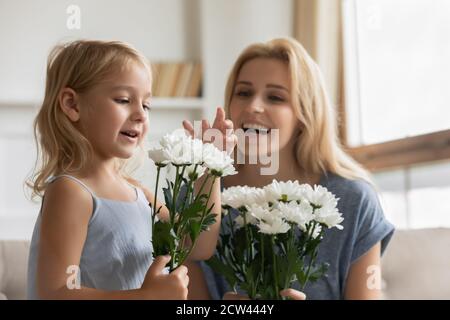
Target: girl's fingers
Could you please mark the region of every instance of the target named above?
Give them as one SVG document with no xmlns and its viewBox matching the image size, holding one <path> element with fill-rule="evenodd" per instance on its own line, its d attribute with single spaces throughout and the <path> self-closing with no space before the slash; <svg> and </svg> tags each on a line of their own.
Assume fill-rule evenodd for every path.
<svg viewBox="0 0 450 320">
<path fill-rule="evenodd" d="M 190 121 L 186 120 L 185 119 L 182 123 L 185 130 L 187 130 L 192 137 L 193 139 L 194 137 L 194 130 L 193 126 Z"/>
</svg>

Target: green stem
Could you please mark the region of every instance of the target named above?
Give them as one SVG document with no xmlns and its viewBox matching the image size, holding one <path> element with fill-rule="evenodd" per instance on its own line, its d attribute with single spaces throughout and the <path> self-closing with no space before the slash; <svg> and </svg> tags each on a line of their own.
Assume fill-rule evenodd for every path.
<svg viewBox="0 0 450 320">
<path fill-rule="evenodd" d="M 157 197 L 159 180 L 161 167 L 157 165 L 157 174 L 155 191 L 154 196 L 153 208 L 152 217 L 152 238 L 154 234 L 154 228 L 156 215 L 158 210 L 157 209 Z"/>
<path fill-rule="evenodd" d="M 273 264 L 273 268 L 274 286 L 275 296 L 278 301 L 280 299 L 279 292 L 278 280 L 277 277 L 278 273 L 276 259 L 275 252 L 275 248 L 274 235 L 271 235 L 272 256 Z"/>
<path fill-rule="evenodd" d="M 211 175 L 208 173 L 201 186 L 200 189 L 197 194 L 194 198 L 194 200 L 195 202 L 202 193 L 204 187 L 206 183 L 212 175 Z"/>
<path fill-rule="evenodd" d="M 203 222 L 206 214 L 206 212 L 208 209 L 208 203 L 210 199 L 212 191 L 215 181 L 214 182 L 215 177 L 213 175 L 213 181 L 210 188 L 206 202 L 204 210 L 203 210 L 200 222 L 200 229 L 202 229 Z M 187 254 L 183 257 L 181 262 L 179 263 L 182 264 L 192 251 L 197 241 L 198 237 L 198 235 L 195 239 L 191 239 L 191 246 L 187 252 Z M 206 182 L 212 176 L 208 175 L 205 180 Z"/>
<path fill-rule="evenodd" d="M 264 252 L 264 237 L 262 233 L 260 233 L 261 249 L 261 270 L 260 277 L 263 279 L 259 282 L 263 284 L 266 277 L 264 273 L 264 257 L 265 259 Z"/>
<path fill-rule="evenodd" d="M 301 290 L 303 291 L 308 281 L 310 273 L 310 270 L 315 259 L 316 253 L 316 248 L 318 247 L 315 247 L 310 259 L 306 273 L 305 277 L 305 281 L 302 286 L 302 288 Z M 314 221 L 312 225 L 311 232 L 308 238 L 308 239 L 313 237 L 312 236 L 316 227 L 316 222 Z"/>
</svg>

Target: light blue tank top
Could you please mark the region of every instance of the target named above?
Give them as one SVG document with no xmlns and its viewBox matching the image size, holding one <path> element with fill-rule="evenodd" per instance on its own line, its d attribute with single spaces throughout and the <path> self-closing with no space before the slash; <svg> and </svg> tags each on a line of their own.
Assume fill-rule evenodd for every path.
<svg viewBox="0 0 450 320">
<path fill-rule="evenodd" d="M 101 198 L 97 197 L 84 183 L 74 177 L 66 175 L 50 178 L 49 183 L 61 177 L 65 177 L 76 181 L 92 195 L 93 201 L 93 212 L 89 222 L 86 240 L 82 252 L 80 263 L 81 286 L 105 290 L 128 290 L 140 288 L 148 269 L 152 262 L 151 225 L 151 209 L 142 190 L 133 186 L 136 193 L 136 200 L 132 202 L 119 201 Z M 40 213 L 35 225 L 31 242 L 28 266 L 28 299 L 38 299 L 36 284 L 37 260 L 40 235 L 41 213 Z"/>
</svg>

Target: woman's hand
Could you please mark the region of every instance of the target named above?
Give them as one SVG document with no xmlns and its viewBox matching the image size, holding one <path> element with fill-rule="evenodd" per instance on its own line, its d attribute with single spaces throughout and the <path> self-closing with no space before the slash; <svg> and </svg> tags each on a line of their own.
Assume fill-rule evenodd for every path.
<svg viewBox="0 0 450 320">
<path fill-rule="evenodd" d="M 281 296 L 290 298 L 292 300 L 306 300 L 306 295 L 302 292 L 295 289 L 289 288 L 290 289 L 285 289 L 280 291 L 280 294 Z"/>
<path fill-rule="evenodd" d="M 306 296 L 304 293 L 294 289 L 290 288 L 289 289 L 285 289 L 280 291 L 280 296 L 289 298 L 292 300 L 306 300 Z M 223 300 L 250 300 L 248 296 L 244 295 L 234 292 L 228 292 L 223 296 Z"/>
<path fill-rule="evenodd" d="M 194 132 L 194 128 L 191 122 L 187 120 L 183 120 L 183 127 L 189 132 L 191 136 L 201 139 L 206 143 L 212 143 L 219 149 L 227 152 L 227 154 L 231 154 L 237 142 L 237 138 L 234 132 L 233 127 L 233 123 L 230 119 L 225 119 L 225 111 L 219 107 L 216 112 L 216 116 L 214 121 L 212 127 L 210 125 L 208 121 L 204 119 L 202 121 L 202 129 L 200 134 L 196 132 Z"/>
</svg>

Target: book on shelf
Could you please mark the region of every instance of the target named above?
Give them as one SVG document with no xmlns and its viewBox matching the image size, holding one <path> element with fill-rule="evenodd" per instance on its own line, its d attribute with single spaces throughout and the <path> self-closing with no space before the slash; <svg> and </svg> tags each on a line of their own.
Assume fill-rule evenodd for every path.
<svg viewBox="0 0 450 320">
<path fill-rule="evenodd" d="M 162 63 L 156 63 L 152 65 L 153 75 L 153 84 L 152 86 L 153 96 L 158 97 L 199 97 L 201 93 L 202 75 L 202 67 L 201 63 L 195 62 L 173 62 L 169 63 L 166 62 Z"/>
</svg>

